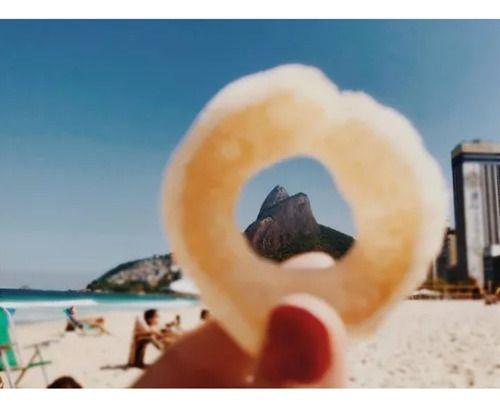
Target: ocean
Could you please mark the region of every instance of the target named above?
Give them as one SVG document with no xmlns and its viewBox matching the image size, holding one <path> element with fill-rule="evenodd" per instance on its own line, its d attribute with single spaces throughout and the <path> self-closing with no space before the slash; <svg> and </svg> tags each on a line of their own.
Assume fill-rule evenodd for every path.
<svg viewBox="0 0 500 408">
<path fill-rule="evenodd" d="M 18 324 L 60 319 L 64 317 L 63 310 L 70 306 L 76 306 L 79 315 L 97 314 L 109 311 L 143 311 L 149 308 L 167 309 L 199 304 L 197 299 L 188 299 L 171 294 L 146 294 L 98 293 L 71 291 L 63 291 L 20 289 L 0 289 L 0 307 L 15 309 L 14 318 Z"/>
</svg>

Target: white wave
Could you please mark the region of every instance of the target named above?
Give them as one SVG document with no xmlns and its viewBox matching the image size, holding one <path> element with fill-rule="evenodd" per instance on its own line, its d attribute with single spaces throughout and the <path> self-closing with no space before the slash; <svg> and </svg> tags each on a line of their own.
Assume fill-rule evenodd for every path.
<svg viewBox="0 0 500 408">
<path fill-rule="evenodd" d="M 151 308 L 166 309 L 173 308 L 177 308 L 197 304 L 197 300 L 185 299 L 167 299 L 163 300 L 145 300 L 130 302 L 126 302 L 100 303 L 98 306 L 99 309 L 118 310 L 139 310 Z"/>
<path fill-rule="evenodd" d="M 182 278 L 182 279 L 172 282 L 170 286 L 171 289 L 176 291 L 183 292 L 191 293 L 195 294 L 199 294 L 200 292 L 196 285 L 195 284 L 191 279 L 187 278 Z"/>
<path fill-rule="evenodd" d="M 68 299 L 66 300 L 48 300 L 32 301 L 28 300 L 12 301 L 0 301 L 0 307 L 20 309 L 25 308 L 57 308 L 73 306 L 94 306 L 99 304 L 95 300 L 89 299 Z"/>
<path fill-rule="evenodd" d="M 18 323 L 29 323 L 41 321 L 59 320 L 64 318 L 63 309 L 69 305 L 77 305 L 78 313 L 83 316 L 87 316 L 96 315 L 113 311 L 124 311 L 141 313 L 147 309 L 157 309 L 161 310 L 176 309 L 198 305 L 197 300 L 184 299 L 149 300 L 129 302 L 116 302 L 102 303 L 96 302 L 83 304 L 69 301 L 66 303 L 60 301 L 56 302 L 51 302 L 53 307 L 33 307 L 29 304 L 23 307 L 18 307 L 19 303 L 11 302 L 4 302 L 3 304 L 17 309 L 13 319 Z"/>
</svg>

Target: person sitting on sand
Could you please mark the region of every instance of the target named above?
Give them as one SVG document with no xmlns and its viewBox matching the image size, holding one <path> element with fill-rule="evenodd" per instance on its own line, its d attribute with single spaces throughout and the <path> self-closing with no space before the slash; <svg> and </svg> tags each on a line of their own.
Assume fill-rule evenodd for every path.
<svg viewBox="0 0 500 408">
<path fill-rule="evenodd" d="M 102 317 L 83 319 L 78 319 L 76 316 L 76 310 L 75 306 L 72 306 L 64 310 L 67 317 L 67 323 L 65 331 L 74 331 L 77 329 L 84 330 L 89 329 L 93 329 L 98 331 L 102 334 L 110 334 L 104 327 L 105 319 Z"/>
<path fill-rule="evenodd" d="M 144 359 L 146 346 L 149 344 L 153 344 L 157 349 L 162 350 L 176 341 L 179 336 L 169 325 L 166 325 L 165 329 L 159 330 L 159 315 L 156 309 L 150 309 L 144 312 L 144 322 L 137 318 L 134 327 L 132 342 L 129 355 L 128 366 L 141 368 L 145 368 Z"/>
</svg>

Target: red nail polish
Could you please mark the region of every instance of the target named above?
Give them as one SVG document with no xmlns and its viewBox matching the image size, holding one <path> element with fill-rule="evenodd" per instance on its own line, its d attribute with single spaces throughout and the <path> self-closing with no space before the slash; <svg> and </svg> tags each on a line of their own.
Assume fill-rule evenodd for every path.
<svg viewBox="0 0 500 408">
<path fill-rule="evenodd" d="M 298 383 L 307 384 L 318 382 L 326 373 L 331 366 L 332 355 L 331 344 L 328 331 L 322 322 L 309 311 L 294 305 L 281 305 L 273 310 L 268 323 L 267 338 L 263 348 L 259 371 L 268 381 L 274 384 Z"/>
</svg>

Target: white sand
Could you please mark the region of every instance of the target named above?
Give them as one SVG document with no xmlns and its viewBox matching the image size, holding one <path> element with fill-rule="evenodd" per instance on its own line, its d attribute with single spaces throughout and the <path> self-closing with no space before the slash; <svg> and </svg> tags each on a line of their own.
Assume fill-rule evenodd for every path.
<svg viewBox="0 0 500 408">
<path fill-rule="evenodd" d="M 106 320 L 106 327 L 113 335 L 82 335 L 72 332 L 64 334 L 65 321 L 63 320 L 31 324 L 17 325 L 16 330 L 18 339 L 22 346 L 35 342 L 50 339 L 57 340 L 42 350 L 44 358 L 53 362 L 47 366 L 48 377 L 50 381 L 64 375 L 70 375 L 85 387 L 97 388 L 120 387 L 127 387 L 142 373 L 142 369 L 132 368 L 122 368 L 127 362 L 134 320 L 140 313 L 128 312 L 111 312 L 103 315 Z M 193 306 L 180 309 L 159 310 L 161 323 L 172 321 L 178 312 L 181 316 L 183 328 L 190 329 L 196 326 L 199 322 L 200 307 Z M 43 377 L 40 368 L 32 368 L 21 382 L 20 387 L 44 387 Z M 151 345 L 146 350 L 145 363 L 151 363 L 159 356 L 159 352 Z M 30 357 L 31 350 L 27 348 L 22 355 L 25 360 Z"/>
<path fill-rule="evenodd" d="M 395 310 L 373 336 L 351 343 L 349 354 L 350 385 L 354 387 L 500 387 L 500 306 L 486 306 L 478 301 L 406 301 Z M 18 337 L 24 344 L 48 338 L 59 338 L 59 342 L 44 350 L 44 355 L 54 363 L 47 367 L 50 379 L 63 375 L 70 375 L 87 387 L 127 387 L 140 375 L 141 370 L 115 368 L 126 363 L 133 321 L 136 314 L 128 313 L 106 313 L 107 325 L 113 336 L 87 337 L 69 333 L 61 338 L 64 321 L 59 321 L 18 326 Z M 39 369 L 33 369 L 20 384 L 24 387 L 42 387 L 43 381 Z M 183 323 L 189 328 L 198 324 L 199 308 L 182 309 Z M 151 363 L 159 354 L 154 348 L 150 346 L 145 359 Z M 170 320 L 177 311 L 160 311 L 163 320 Z"/>
<path fill-rule="evenodd" d="M 406 301 L 396 308 L 386 321 L 373 336 L 351 345 L 349 356 L 350 385 L 356 387 L 500 387 L 500 306 L 485 306 L 481 301 Z"/>
</svg>

